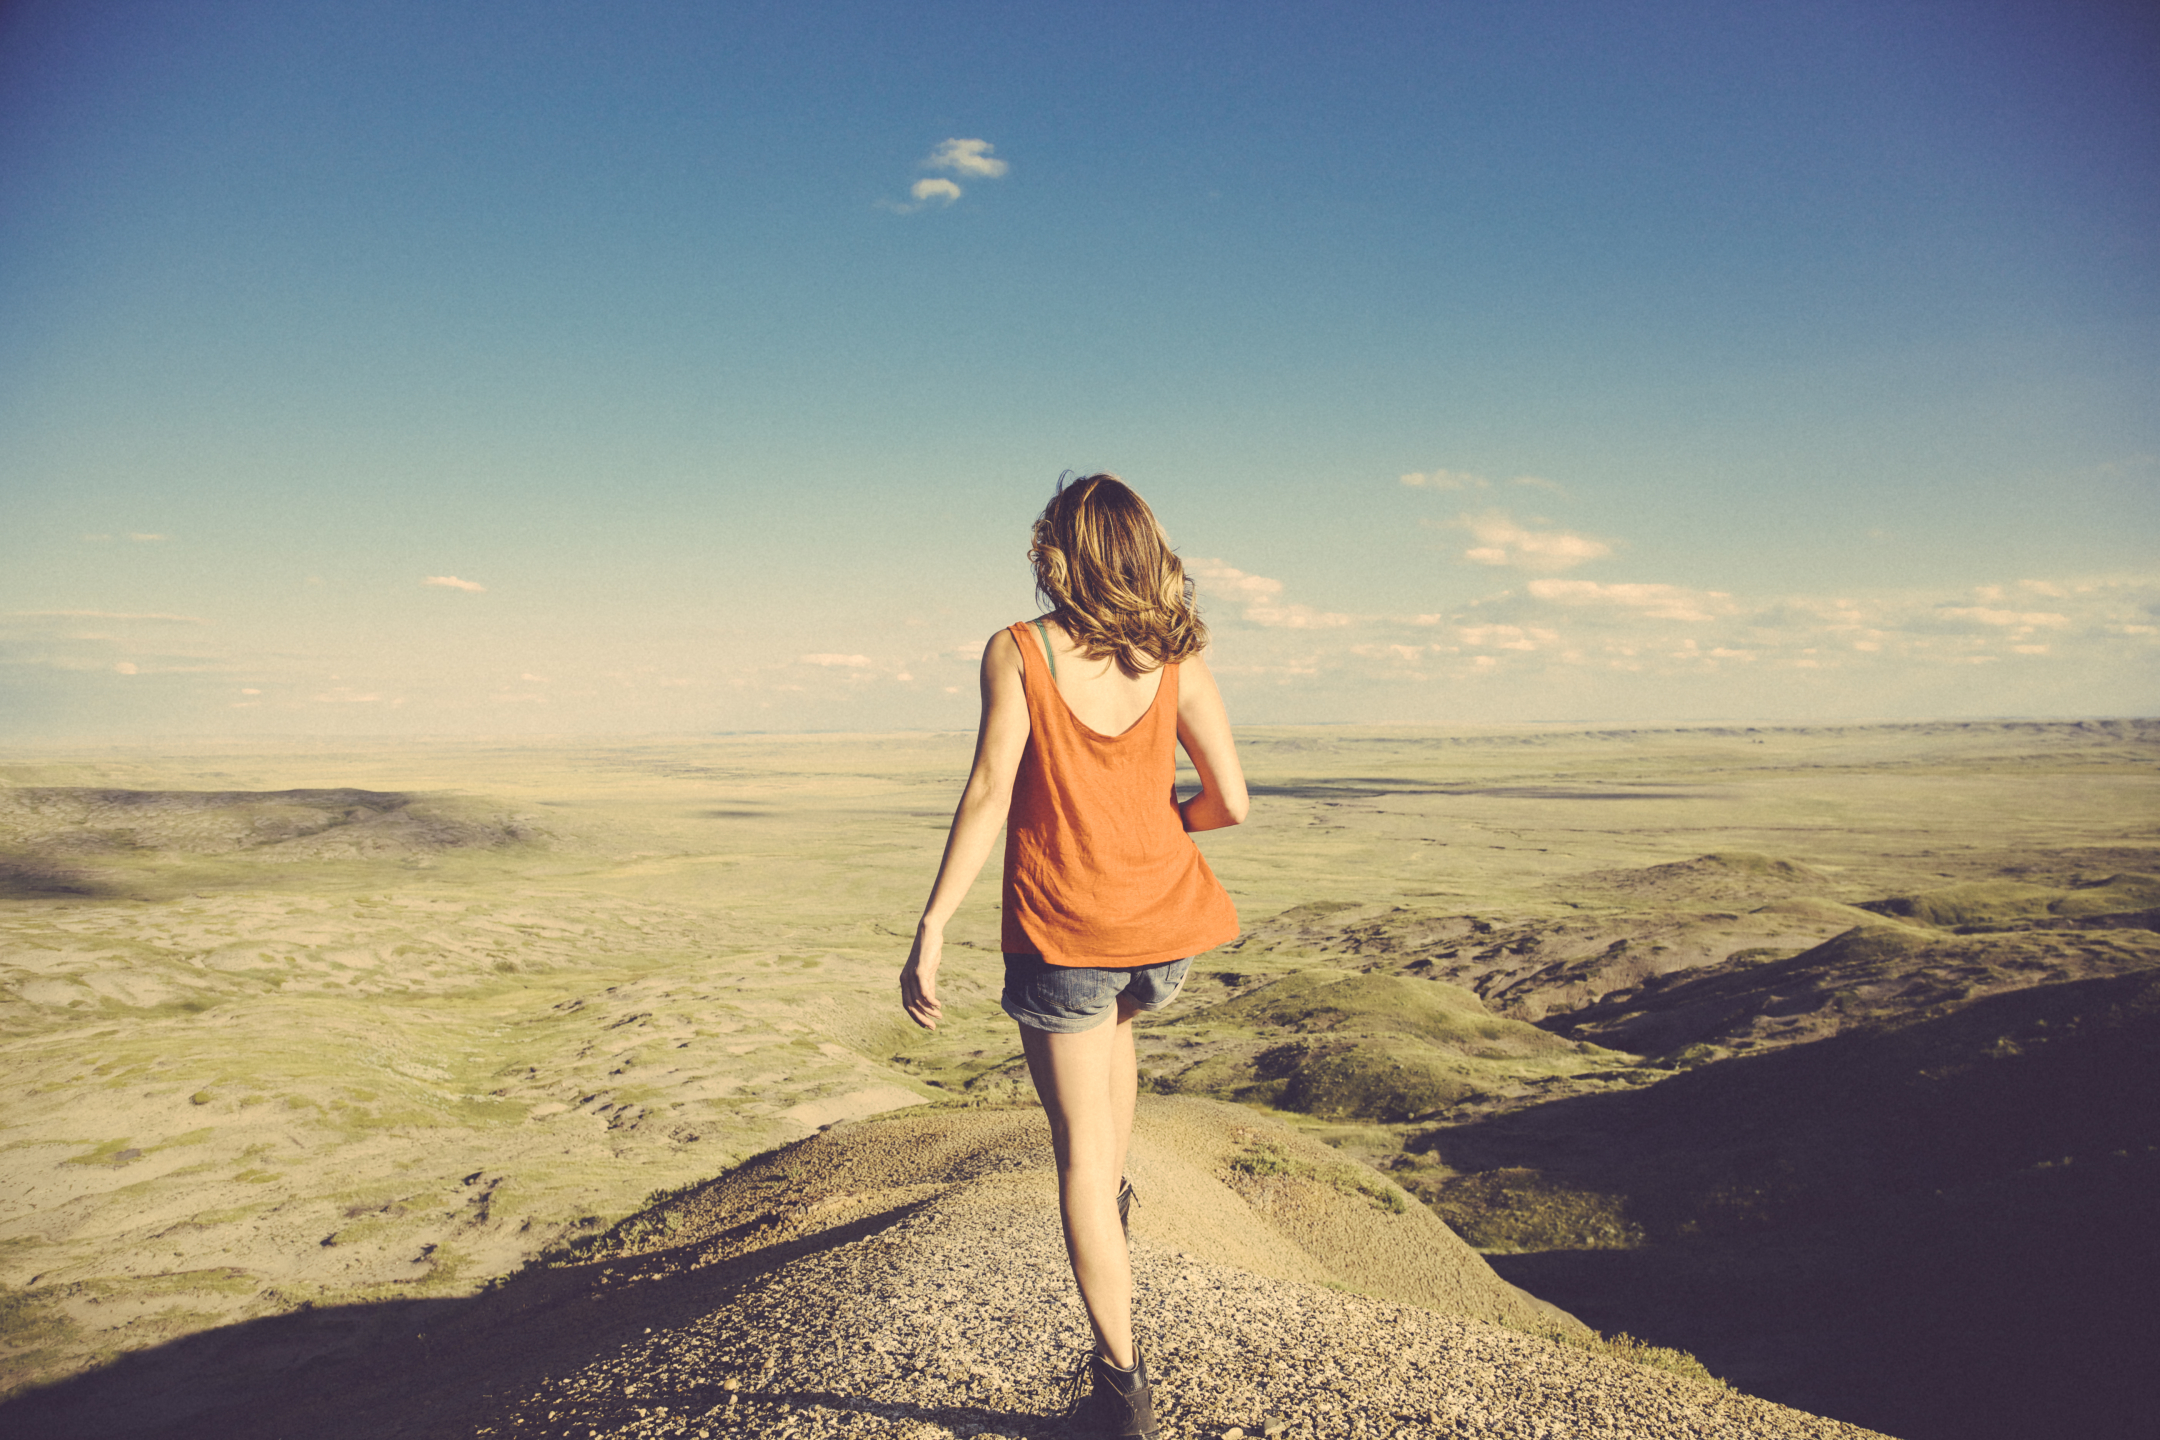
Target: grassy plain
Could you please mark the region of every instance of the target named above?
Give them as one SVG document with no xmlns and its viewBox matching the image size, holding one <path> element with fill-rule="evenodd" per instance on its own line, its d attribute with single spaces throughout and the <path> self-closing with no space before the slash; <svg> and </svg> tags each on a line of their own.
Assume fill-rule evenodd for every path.
<svg viewBox="0 0 2160 1440">
<path fill-rule="evenodd" d="M 0 754 L 0 1229 L 0 1315 L 11 1387 L 194 1330 L 304 1305 L 468 1292 L 545 1253 L 570 1254 L 662 1194 L 829 1123 L 924 1103 L 995 1103 L 1023 1094 L 1012 1027 L 997 1008 L 996 883 L 986 877 L 955 924 L 944 1029 L 926 1036 L 899 1018 L 892 986 L 969 756 L 965 735 Z M 1828 1161 L 1844 1132 L 1896 1154 L 1887 1080 L 1842 1090 L 1850 1115 L 1791 1102 L 1823 1087 L 1805 1068 L 1854 1052 L 1830 1074 L 1971 1069 L 1978 1049 L 2039 1055 L 2090 1009 L 2132 1055 L 2149 1007 L 2136 989 L 2160 961 L 2148 912 L 2160 895 L 2160 726 L 2129 723 L 1417 732 L 1265 729 L 1240 736 L 1257 799 L 1253 823 L 1200 841 L 1238 902 L 1247 933 L 1197 965 L 1185 999 L 1143 1033 L 1149 1084 L 1264 1106 L 1399 1180 L 1525 1284 L 1604 1328 L 1682 1344 L 1761 1391 L 1837 1415 L 1870 1404 L 1804 1373 L 1809 1348 L 1734 1313 L 1779 1302 L 1695 1273 L 1783 1250 L 1746 1238 L 1800 1225 L 1816 1247 L 1885 1216 L 1865 1175 Z M 1982 1187 L 2036 1166 L 2150 1158 L 2120 1125 L 2057 1133 L 2023 1112 L 2024 1144 L 1966 1168 Z M 2007 1069 L 1948 1090 L 1955 1113 L 1996 1114 Z M 2084 1098 L 2082 1059 L 2042 1076 L 2058 1104 Z M 1740 1145 L 1717 1126 L 1798 1137 L 1788 1148 Z M 2028 990 L 2048 1004 L 1993 1022 Z"/>
</svg>

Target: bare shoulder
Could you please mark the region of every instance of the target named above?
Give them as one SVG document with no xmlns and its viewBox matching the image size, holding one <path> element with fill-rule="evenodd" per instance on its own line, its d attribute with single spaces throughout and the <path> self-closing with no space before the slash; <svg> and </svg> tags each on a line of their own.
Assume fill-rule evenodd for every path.
<svg viewBox="0 0 2160 1440">
<path fill-rule="evenodd" d="M 983 666 L 986 673 L 994 669 L 1024 671 L 1024 661 L 1017 642 L 1010 628 L 1001 628 L 987 642 L 983 656 Z"/>
</svg>

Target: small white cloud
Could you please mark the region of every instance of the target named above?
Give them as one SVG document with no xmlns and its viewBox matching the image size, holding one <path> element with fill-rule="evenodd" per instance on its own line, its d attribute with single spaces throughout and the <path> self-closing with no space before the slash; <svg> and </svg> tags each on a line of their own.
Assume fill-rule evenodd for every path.
<svg viewBox="0 0 2160 1440">
<path fill-rule="evenodd" d="M 127 661 L 115 662 L 112 668 L 118 673 L 124 675 L 134 675 L 138 673 L 138 667 L 135 663 Z"/>
<path fill-rule="evenodd" d="M 949 138 L 938 145 L 922 163 L 922 168 L 973 179 L 994 179 L 1004 176 L 1010 168 L 1007 162 L 993 157 L 994 146 L 990 142 L 974 138 Z M 877 206 L 900 214 L 914 213 L 931 205 L 948 206 L 962 197 L 963 189 L 953 179 L 938 177 L 919 180 L 910 187 L 911 203 L 879 200 Z"/>
<path fill-rule="evenodd" d="M 157 533 L 130 532 L 126 537 L 133 542 L 160 542 L 168 539 L 168 535 Z"/>
<path fill-rule="evenodd" d="M 1195 559 L 1188 567 L 1195 578 L 1210 592 L 1240 599 L 1248 603 L 1271 603 L 1284 588 L 1281 581 L 1244 572 L 1215 559 Z"/>
<path fill-rule="evenodd" d="M 1937 613 L 1947 618 L 1966 619 L 1990 626 L 2036 628 L 2059 628 L 2069 624 L 2068 617 L 2054 612 L 2020 612 L 1988 607 L 1941 607 Z"/>
<path fill-rule="evenodd" d="M 546 677 L 531 673 L 523 673 L 520 677 L 522 681 L 538 683 L 549 683 L 549 677 Z"/>
<path fill-rule="evenodd" d="M 1659 583 L 1627 583 L 1605 584 L 1582 580 L 1537 579 L 1527 585 L 1530 594 L 1540 599 L 1576 606 L 1592 606 L 1636 612 L 1649 617 L 1686 621 L 1702 621 L 1731 611 L 1730 595 Z"/>
<path fill-rule="evenodd" d="M 1465 558 L 1483 564 L 1539 571 L 1563 570 L 1611 553 L 1610 544 L 1566 531 L 1537 531 L 1518 524 L 1504 511 L 1492 510 L 1474 515 L 1465 514 L 1452 524 L 1470 531 L 1479 543 L 1464 552 Z"/>
<path fill-rule="evenodd" d="M 447 588 L 468 592 L 483 592 L 486 587 L 476 582 L 465 580 L 455 576 L 430 576 L 424 578 L 420 583 L 424 586 Z"/>
<path fill-rule="evenodd" d="M 1244 605 L 1240 615 L 1248 622 L 1265 627 L 1297 629 L 1334 628 L 1351 624 L 1350 615 L 1317 611 L 1306 605 L 1281 601 L 1282 581 L 1248 573 L 1214 559 L 1194 559 L 1186 565 L 1200 587 L 1211 595 L 1222 595 Z"/>
<path fill-rule="evenodd" d="M 991 156 L 995 147 L 985 140 L 969 138 L 947 138 L 923 161 L 923 168 L 978 178 L 999 178 L 1009 171 L 1009 163 Z"/>
<path fill-rule="evenodd" d="M 1349 653 L 1366 658 L 1391 660 L 1403 665 L 1413 665 L 1425 654 L 1428 647 L 1393 643 L 1373 644 L 1352 644 Z M 1444 647 L 1429 647 L 1436 653 L 1442 653 Z"/>
<path fill-rule="evenodd" d="M 251 696 L 260 695 L 262 692 L 259 688 L 251 687 L 242 687 L 240 693 Z"/>
<path fill-rule="evenodd" d="M 1491 481 L 1476 474 L 1439 469 L 1428 472 L 1415 472 L 1403 474 L 1399 480 L 1405 487 L 1428 488 L 1445 491 L 1481 490 L 1490 488 Z"/>
<path fill-rule="evenodd" d="M 1458 626 L 1457 634 L 1463 643 L 1474 648 L 1530 651 L 1558 639 L 1556 632 L 1538 627 L 1522 627 L 1506 624 Z"/>
<path fill-rule="evenodd" d="M 872 662 L 868 656 L 827 653 L 803 654 L 800 658 L 800 663 L 826 667 L 861 668 L 870 666 Z"/>
</svg>

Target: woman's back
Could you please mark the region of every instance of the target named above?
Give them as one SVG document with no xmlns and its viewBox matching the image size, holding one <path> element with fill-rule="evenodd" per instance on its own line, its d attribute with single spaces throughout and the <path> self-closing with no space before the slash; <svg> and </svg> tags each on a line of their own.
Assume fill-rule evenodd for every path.
<svg viewBox="0 0 2160 1440">
<path fill-rule="evenodd" d="M 1089 659 L 1081 653 L 1053 618 L 1030 623 L 1029 631 L 1040 640 L 1046 640 L 1054 674 L 1054 685 L 1075 719 L 1098 734 L 1114 737 L 1124 734 L 1152 707 L 1164 676 L 1163 666 L 1137 676 L 1128 676 L 1113 658 Z"/>
<path fill-rule="evenodd" d="M 1139 967 L 1183 959 L 1235 937 L 1235 907 L 1187 833 L 1175 792 L 1181 665 L 1166 665 L 1136 679 L 1091 664 L 1074 687 L 1098 724 L 1079 714 L 1051 672 L 1041 641 L 1047 626 L 1016 624 L 1008 632 L 1018 649 L 1028 730 L 1008 801 L 1001 943 L 1007 954 L 1038 955 L 1052 966 Z M 1143 683 L 1153 689 L 1139 715 L 1131 712 Z"/>
</svg>

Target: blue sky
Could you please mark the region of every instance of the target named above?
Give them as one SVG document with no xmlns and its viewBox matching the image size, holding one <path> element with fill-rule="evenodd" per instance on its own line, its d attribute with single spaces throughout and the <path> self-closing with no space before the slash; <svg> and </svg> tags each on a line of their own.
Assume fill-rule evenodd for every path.
<svg viewBox="0 0 2160 1440">
<path fill-rule="evenodd" d="M 2160 639 L 2160 26 L 2134 5 L 679 5 L 71 3 L 0 10 L 0 738 L 966 727 L 982 638 L 1031 610 L 1024 532 L 1061 468 L 1118 470 L 1148 495 L 1198 574 L 1234 719 L 1255 722 L 1753 721 L 2154 712 Z"/>
</svg>

